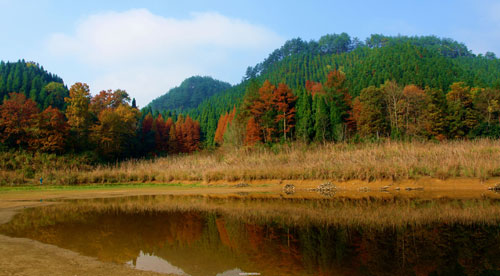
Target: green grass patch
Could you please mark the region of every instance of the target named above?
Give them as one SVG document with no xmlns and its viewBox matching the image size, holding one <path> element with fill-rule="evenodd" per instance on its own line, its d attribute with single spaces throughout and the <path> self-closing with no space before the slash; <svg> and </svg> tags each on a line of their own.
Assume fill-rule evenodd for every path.
<svg viewBox="0 0 500 276">
<path fill-rule="evenodd" d="M 83 190 L 106 189 L 112 189 L 135 188 L 203 188 L 208 186 L 201 185 L 201 182 L 197 182 L 192 184 L 174 183 L 134 183 L 130 184 L 124 183 L 102 184 L 75 185 L 37 185 L 15 186 L 4 186 L 0 187 L 0 192 L 17 191 L 54 191 L 69 190 L 67 191 L 76 190 Z"/>
</svg>

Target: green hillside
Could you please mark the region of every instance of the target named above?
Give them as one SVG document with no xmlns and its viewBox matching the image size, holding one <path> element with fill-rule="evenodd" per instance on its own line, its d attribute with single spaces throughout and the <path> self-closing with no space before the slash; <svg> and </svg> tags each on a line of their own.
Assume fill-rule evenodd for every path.
<svg viewBox="0 0 500 276">
<path fill-rule="evenodd" d="M 48 72 L 36 63 L 21 60 L 17 62 L 0 62 L 0 100 L 2 101 L 12 92 L 21 93 L 35 101 L 38 105 L 39 108 L 44 109 L 49 106 L 56 107 L 60 109 L 64 109 L 64 98 L 69 95 L 68 90 L 65 86 L 62 79 L 56 75 Z"/>
<path fill-rule="evenodd" d="M 272 52 L 267 59 L 253 67 L 249 67 L 242 83 L 204 100 L 198 107 L 182 111 L 200 122 L 203 134 L 208 144 L 212 146 L 218 118 L 227 111 L 240 104 L 250 79 L 263 83 L 266 79 L 275 85 L 281 82 L 285 83 L 295 92 L 305 89 L 306 81 L 324 82 L 328 73 L 336 68 L 346 74 L 346 86 L 350 94 L 354 97 L 358 96 L 363 88 L 382 85 L 386 80 L 393 80 L 401 85 L 414 84 L 422 88 L 429 87 L 448 91 L 452 83 L 462 81 L 473 87 L 500 87 L 500 61 L 492 52 L 481 55 L 475 55 L 463 44 L 450 39 L 443 39 L 432 36 L 417 37 L 372 35 L 363 42 L 344 33 L 324 36 L 317 41 L 306 42 L 299 38 L 287 41 L 282 47 Z"/>
<path fill-rule="evenodd" d="M 229 83 L 224 82 L 208 77 L 194 76 L 185 80 L 177 87 L 171 89 L 165 94 L 155 99 L 148 105 L 151 109 L 156 111 L 171 110 L 181 111 L 184 110 L 197 107 L 203 100 L 212 96 L 218 92 L 223 91 L 231 87 Z"/>
</svg>

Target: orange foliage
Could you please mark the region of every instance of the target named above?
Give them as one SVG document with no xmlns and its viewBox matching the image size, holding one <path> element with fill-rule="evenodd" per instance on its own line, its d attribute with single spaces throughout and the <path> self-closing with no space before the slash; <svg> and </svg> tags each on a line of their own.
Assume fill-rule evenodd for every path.
<svg viewBox="0 0 500 276">
<path fill-rule="evenodd" d="M 353 101 L 352 105 L 352 109 L 348 111 L 349 116 L 347 119 L 347 125 L 349 130 L 353 131 L 353 132 L 357 130 L 357 125 L 363 108 L 362 104 L 359 100 L 359 98 L 357 98 Z"/>
<path fill-rule="evenodd" d="M 260 131 L 261 133 L 260 127 L 257 122 L 256 122 L 254 117 L 251 117 L 248 122 L 247 125 L 246 130 L 245 141 L 245 145 L 252 146 L 261 141 Z"/>
<path fill-rule="evenodd" d="M 221 115 L 220 119 L 219 119 L 217 128 L 215 133 L 214 140 L 215 142 L 219 144 L 219 145 L 223 143 L 223 137 L 227 129 L 228 125 L 230 125 L 232 122 L 236 114 L 236 107 L 233 107 L 233 109 L 231 113 L 227 113 L 227 112 L 223 115 Z"/>
<path fill-rule="evenodd" d="M 308 91 L 313 96 L 317 94 L 324 94 L 323 85 L 319 82 L 313 82 L 308 80 L 307 82 L 306 80 L 306 91 Z"/>
<path fill-rule="evenodd" d="M 148 133 L 152 130 L 153 122 L 153 118 L 151 114 L 152 113 L 148 113 L 145 117 L 142 123 L 142 133 L 144 134 Z"/>
<path fill-rule="evenodd" d="M 180 115 L 176 123 L 170 122 L 167 124 L 171 126 L 169 130 L 170 137 L 168 143 L 170 148 L 169 152 L 172 153 L 182 152 L 185 153 L 190 153 L 199 150 L 200 146 L 201 132 L 199 122 L 193 120 L 189 115 L 184 119 L 182 115 Z M 173 137 L 177 138 L 174 141 Z"/>
<path fill-rule="evenodd" d="M 64 148 L 66 135 L 68 134 L 69 126 L 65 120 L 63 113 L 56 108 L 49 107 L 39 114 L 36 125 L 33 139 L 30 140 L 30 148 L 36 150 L 48 152 L 61 152 Z"/>
<path fill-rule="evenodd" d="M 165 152 L 167 151 L 168 135 L 165 122 L 161 114 L 159 114 L 159 115 L 153 122 L 152 128 L 155 134 L 155 147 L 157 151 L 161 152 Z"/>
<path fill-rule="evenodd" d="M 4 101 L 4 102 L 0 107 L 0 133 L 1 135 L 0 140 L 2 143 L 20 146 L 29 144 L 32 137 L 32 131 L 36 124 L 37 116 L 39 112 L 35 102 L 30 99 L 26 99 L 25 94 L 11 93 L 9 99 Z"/>
<path fill-rule="evenodd" d="M 293 121 L 296 111 L 293 105 L 297 98 L 293 94 L 290 89 L 286 84 L 280 83 L 278 87 L 273 94 L 275 106 L 278 113 L 276 116 L 275 121 L 279 123 L 279 122 L 283 122 L 283 131 L 285 142 L 286 140 L 286 134 L 294 127 Z"/>
<path fill-rule="evenodd" d="M 103 90 L 98 94 L 91 98 L 90 105 L 90 109 L 94 114 L 99 115 L 99 113 L 105 109 L 110 108 L 117 108 L 120 104 L 125 104 L 128 99 L 129 101 L 129 97 L 126 91 L 120 90 L 114 90 L 116 91 L 108 90 Z"/>
</svg>

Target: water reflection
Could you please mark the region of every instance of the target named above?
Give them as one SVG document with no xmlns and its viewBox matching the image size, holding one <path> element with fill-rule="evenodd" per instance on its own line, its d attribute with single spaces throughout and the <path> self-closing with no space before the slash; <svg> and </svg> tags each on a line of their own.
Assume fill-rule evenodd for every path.
<svg viewBox="0 0 500 276">
<path fill-rule="evenodd" d="M 71 208 L 65 205 L 30 209 L 16 216 L 9 224 L 1 226 L 1 232 L 12 236 L 26 237 L 96 257 L 103 261 L 127 264 L 139 269 L 182 275 L 237 275 L 242 272 L 258 272 L 264 275 L 497 275 L 500 267 L 500 227 L 498 223 L 461 223 L 450 221 L 434 221 L 429 223 L 379 227 L 319 223 L 313 219 L 303 223 L 284 223 L 285 220 L 270 220 L 259 222 L 244 216 L 233 216 L 214 210 L 152 210 L 132 211 L 124 206 L 130 203 L 126 199 L 102 200 L 106 206 L 117 201 L 122 202 L 110 208 L 97 208 L 77 202 L 70 204 Z M 466 201 L 451 203 L 462 207 L 472 203 Z"/>
<path fill-rule="evenodd" d="M 125 263 L 134 268 L 141 270 L 153 271 L 155 272 L 172 274 L 179 275 L 188 275 L 182 269 L 172 265 L 167 261 L 159 257 L 150 254 L 144 253 L 141 250 L 138 257 Z"/>
</svg>

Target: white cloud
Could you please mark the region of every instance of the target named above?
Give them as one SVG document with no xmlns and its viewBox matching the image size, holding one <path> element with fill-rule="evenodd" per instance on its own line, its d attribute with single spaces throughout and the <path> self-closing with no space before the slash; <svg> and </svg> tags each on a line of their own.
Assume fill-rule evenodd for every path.
<svg viewBox="0 0 500 276">
<path fill-rule="evenodd" d="M 48 38 L 47 47 L 52 56 L 72 60 L 76 59 L 81 66 L 86 66 L 96 77 L 90 83 L 94 92 L 98 90 L 119 87 L 128 91 L 143 106 L 172 87 L 178 85 L 184 78 L 198 74 L 208 74 L 226 81 L 237 82 L 242 76 L 246 67 L 257 63 L 275 48 L 280 46 L 284 39 L 269 29 L 234 18 L 230 18 L 214 12 L 192 13 L 188 19 L 168 18 L 153 14 L 145 9 L 136 9 L 123 12 L 108 12 L 91 15 L 78 23 L 73 34 L 54 33 Z M 217 69 L 221 72 L 233 72 L 233 75 L 218 74 Z M 250 60 L 244 56 L 251 57 L 260 56 L 259 60 Z"/>
</svg>

